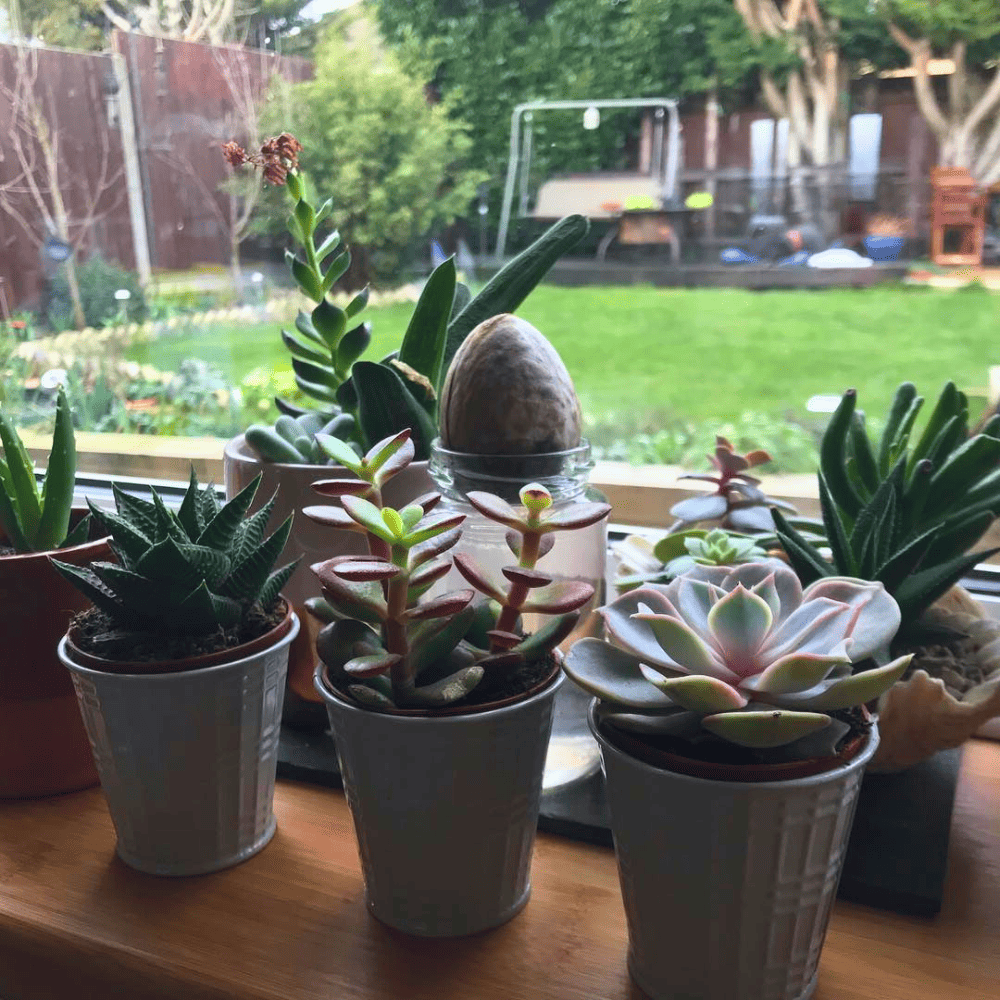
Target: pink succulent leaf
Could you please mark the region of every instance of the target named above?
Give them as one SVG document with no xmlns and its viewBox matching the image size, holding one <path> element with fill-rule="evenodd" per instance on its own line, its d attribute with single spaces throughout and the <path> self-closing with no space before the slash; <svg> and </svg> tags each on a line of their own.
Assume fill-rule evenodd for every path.
<svg viewBox="0 0 1000 1000">
<path fill-rule="evenodd" d="M 512 649 L 521 643 L 522 637 L 515 633 L 497 630 L 490 630 L 486 634 L 494 647 L 500 650 L 507 651 Z"/>
<path fill-rule="evenodd" d="M 675 678 L 660 678 L 655 681 L 655 686 L 665 693 L 682 708 L 704 715 L 737 710 L 745 707 L 748 703 L 748 699 L 732 686 L 719 679 L 703 675 L 689 675 Z"/>
<path fill-rule="evenodd" d="M 409 547 L 420 544 L 445 533 L 459 526 L 465 521 L 466 515 L 462 514 L 439 514 L 425 517 L 401 539 L 402 543 Z"/>
<path fill-rule="evenodd" d="M 358 558 L 338 564 L 333 571 L 337 577 L 345 581 L 362 583 L 367 582 L 388 580 L 393 578 L 401 572 L 400 568 L 392 563 L 384 560 Z"/>
<path fill-rule="evenodd" d="M 348 686 L 348 692 L 358 704 L 375 711 L 385 711 L 394 709 L 396 705 L 388 695 L 365 684 L 354 684 Z"/>
<path fill-rule="evenodd" d="M 688 626 L 675 617 L 640 613 L 632 617 L 637 621 L 647 624 L 667 659 L 667 666 L 680 665 L 689 673 L 700 673 L 731 681 L 737 676 L 729 670 L 719 655 L 698 635 Z"/>
<path fill-rule="evenodd" d="M 406 620 L 413 622 L 422 621 L 433 618 L 446 618 L 459 613 L 472 601 L 475 595 L 474 591 L 466 589 L 448 593 L 409 609 L 405 613 Z"/>
<path fill-rule="evenodd" d="M 520 558 L 523 540 L 523 536 L 520 532 L 513 530 L 509 530 L 505 536 L 506 543 L 514 556 Z M 539 542 L 537 559 L 541 559 L 551 551 L 555 543 L 555 533 L 547 533 L 540 536 Z"/>
<path fill-rule="evenodd" d="M 529 600 L 523 604 L 521 610 L 526 613 L 534 613 L 552 615 L 561 615 L 579 609 L 591 599 L 594 593 L 594 586 L 583 581 L 570 580 L 556 582 L 533 592 Z"/>
<path fill-rule="evenodd" d="M 847 651 L 851 643 L 851 639 L 845 639 L 826 654 L 793 652 L 773 662 L 762 672 L 755 677 L 749 678 L 740 685 L 743 689 L 759 693 L 780 695 L 808 691 L 825 680 L 836 666 L 851 662 Z"/>
<path fill-rule="evenodd" d="M 768 634 L 773 620 L 771 608 L 763 598 L 740 585 L 714 604 L 708 616 L 709 633 L 728 667 L 742 677 L 759 672 L 757 653 Z"/>
<path fill-rule="evenodd" d="M 448 574 L 452 564 L 450 559 L 445 559 L 423 564 L 420 569 L 410 575 L 409 588 L 425 588 Z"/>
<path fill-rule="evenodd" d="M 768 572 L 766 576 L 753 585 L 749 583 L 751 575 L 742 567 L 736 567 L 745 571 L 737 575 L 743 584 L 756 592 L 761 593 L 769 580 L 777 596 L 780 610 L 776 611 L 772 608 L 774 615 L 773 631 L 785 622 L 790 615 L 802 604 L 803 594 L 801 584 L 796 573 L 776 560 L 768 560 L 766 564 Z"/>
<path fill-rule="evenodd" d="M 572 504 L 556 509 L 552 509 L 542 516 L 540 530 L 546 533 L 559 530 L 580 529 L 596 523 L 606 517 L 612 508 L 605 503 L 588 502 Z"/>
<path fill-rule="evenodd" d="M 344 672 L 357 678 L 370 678 L 385 673 L 402 660 L 401 655 L 386 652 L 354 657 L 343 665 Z"/>
<path fill-rule="evenodd" d="M 503 604 L 506 598 L 506 588 L 502 582 L 482 567 L 466 553 L 460 552 L 455 554 L 453 561 L 455 567 L 466 581 L 482 593 Z"/>
<path fill-rule="evenodd" d="M 340 615 L 351 618 L 358 618 L 368 622 L 385 620 L 387 616 L 387 608 L 381 585 L 375 582 L 360 583 L 350 582 L 339 577 L 334 571 L 337 565 L 355 557 L 341 556 L 310 566 L 322 585 L 324 596 Z"/>
<path fill-rule="evenodd" d="M 743 472 L 730 477 L 729 481 L 726 485 L 732 486 L 734 481 L 738 481 L 750 484 L 754 486 L 760 486 L 761 482 L 759 478 L 753 476 L 747 472 Z M 791 509 L 796 509 L 793 504 Z"/>
<path fill-rule="evenodd" d="M 534 570 L 525 569 L 520 567 L 504 567 L 501 571 L 510 582 L 519 582 L 530 589 L 534 589 L 547 586 L 553 582 L 551 576 L 545 573 Z"/>
<path fill-rule="evenodd" d="M 886 665 L 835 679 L 813 691 L 806 691 L 795 700 L 794 707 L 812 711 L 830 712 L 863 704 L 880 697 L 902 678 L 912 659 L 912 654 L 907 654 Z M 785 699 L 779 699 L 780 705 Z"/>
<path fill-rule="evenodd" d="M 701 721 L 704 728 L 728 742 L 751 749 L 766 749 L 785 745 L 824 728 L 832 721 L 826 714 L 773 710 L 769 711 L 750 711 L 730 712 L 704 717 Z"/>
<path fill-rule="evenodd" d="M 372 492 L 372 486 L 363 479 L 328 479 L 313 482 L 310 487 L 317 493 L 324 496 L 339 497 L 346 495 L 367 496 Z"/>
<path fill-rule="evenodd" d="M 654 584 L 634 589 L 619 597 L 612 603 L 599 609 L 598 613 L 603 618 L 607 634 L 616 647 L 632 654 L 647 664 L 670 669 L 688 671 L 666 656 L 648 625 L 632 618 L 637 612 L 667 614 L 679 617 L 678 613 L 665 595 L 666 588 Z"/>
<path fill-rule="evenodd" d="M 676 477 L 679 479 L 686 479 L 709 482 L 717 485 L 721 485 L 720 477 L 709 474 L 695 474 L 689 473 Z"/>
<path fill-rule="evenodd" d="M 337 529 L 346 530 L 360 533 L 364 533 L 366 529 L 351 517 L 343 508 L 330 505 L 315 505 L 304 508 L 302 512 L 305 516 L 319 524 Z"/>
<path fill-rule="evenodd" d="M 848 630 L 844 633 L 853 637 L 852 658 L 856 663 L 886 648 L 900 626 L 901 617 L 898 605 L 880 582 L 862 581 L 844 577 L 826 577 L 811 584 L 804 593 L 804 600 L 827 598 L 845 603 L 851 608 Z"/>
<path fill-rule="evenodd" d="M 682 500 L 670 508 L 670 514 L 683 521 L 688 522 L 716 519 L 724 516 L 728 508 L 728 503 L 724 496 L 717 494 L 691 496 Z"/>
<path fill-rule="evenodd" d="M 471 692 L 483 678 L 484 671 L 481 665 L 477 664 L 462 669 L 434 683 L 415 688 L 408 693 L 407 706 L 431 708 L 445 706 L 461 699 Z"/>
<path fill-rule="evenodd" d="M 773 533 L 775 529 L 773 517 L 767 507 L 751 505 L 749 501 L 743 501 L 731 505 L 724 524 L 728 529 L 748 534 L 762 532 Z"/>
<path fill-rule="evenodd" d="M 369 470 L 374 471 L 374 484 L 380 486 L 409 465 L 415 457 L 415 446 L 409 435 L 409 427 L 392 438 L 386 439 L 373 447 L 365 457 Z M 404 440 L 399 440 L 402 434 L 408 435 Z"/>
<path fill-rule="evenodd" d="M 405 448 L 406 443 L 410 443 L 411 453 L 413 448 L 410 428 L 406 428 L 396 434 L 387 436 L 375 444 L 369 449 L 361 460 L 364 466 L 371 472 L 378 471 L 390 457 Z"/>
<path fill-rule="evenodd" d="M 728 482 L 728 489 L 738 493 L 749 501 L 760 502 L 766 499 L 765 495 L 756 485 L 735 479 Z"/>
<path fill-rule="evenodd" d="M 672 700 L 649 683 L 639 670 L 639 661 L 628 653 L 598 639 L 587 637 L 576 642 L 565 657 L 564 668 L 567 675 L 585 690 L 597 696 L 604 703 L 648 711 L 664 711 L 677 707 Z"/>
<path fill-rule="evenodd" d="M 826 653 L 848 635 L 847 626 L 850 616 L 850 610 L 847 605 L 825 598 L 818 598 L 803 604 L 772 632 L 762 651 L 768 663 L 794 652 Z"/>
<path fill-rule="evenodd" d="M 699 716 L 675 706 L 672 711 L 654 714 L 642 714 L 613 706 L 609 706 L 599 703 L 598 710 L 598 719 L 619 729 L 645 736 L 662 737 L 672 737 L 692 742 L 703 736 Z"/>
<path fill-rule="evenodd" d="M 324 453 L 336 462 L 359 475 L 362 471 L 362 460 L 348 443 L 328 434 L 318 433 L 315 437 L 316 442 Z"/>
<path fill-rule="evenodd" d="M 410 548 L 408 555 L 408 568 L 412 571 L 424 563 L 440 555 L 454 547 L 460 539 L 462 534 L 461 527 L 456 527 L 440 534 L 424 542 Z"/>
<path fill-rule="evenodd" d="M 393 534 L 387 527 L 383 518 L 381 509 L 370 502 L 359 497 L 348 495 L 341 497 L 341 503 L 351 518 L 359 524 L 366 530 L 392 545 L 396 540 Z"/>
<path fill-rule="evenodd" d="M 579 612 L 572 612 L 565 615 L 549 619 L 531 634 L 521 639 L 515 650 L 526 657 L 540 650 L 549 650 L 553 649 L 569 636 L 579 620 L 580 616 Z"/>
<path fill-rule="evenodd" d="M 467 494 L 467 499 L 470 504 L 485 517 L 514 529 L 527 527 L 526 521 L 510 504 L 496 495 L 481 491 L 473 491 Z"/>
<path fill-rule="evenodd" d="M 742 472 L 751 466 L 745 456 L 739 454 L 733 451 L 731 446 L 721 445 L 717 445 L 715 455 L 722 468 L 727 474 L 731 475 Z"/>
<path fill-rule="evenodd" d="M 440 503 L 442 496 L 439 492 L 428 492 L 415 499 L 412 503 L 421 507 L 426 514 Z"/>
<path fill-rule="evenodd" d="M 772 613 L 772 630 L 777 626 L 782 609 L 782 602 L 775 583 L 774 573 L 772 572 L 766 577 L 748 588 L 767 603 Z"/>
<path fill-rule="evenodd" d="M 761 449 L 748 452 L 745 457 L 750 468 L 771 462 L 772 458 L 768 452 Z"/>
<path fill-rule="evenodd" d="M 731 567 L 710 565 L 699 565 L 684 573 L 684 579 L 699 580 L 707 583 L 722 591 L 724 583 L 732 571 Z"/>
<path fill-rule="evenodd" d="M 680 616 L 697 634 L 708 634 L 708 615 L 719 596 L 719 591 L 705 581 L 697 580 L 685 575 L 677 579 L 670 587 L 672 594 L 672 602 Z"/>
</svg>

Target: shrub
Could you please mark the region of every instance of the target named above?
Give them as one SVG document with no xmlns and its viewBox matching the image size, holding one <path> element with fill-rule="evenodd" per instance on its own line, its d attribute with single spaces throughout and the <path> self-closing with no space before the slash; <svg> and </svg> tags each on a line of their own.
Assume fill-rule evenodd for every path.
<svg viewBox="0 0 1000 1000">
<path fill-rule="evenodd" d="M 145 296 L 136 273 L 95 255 L 77 267 L 77 277 L 87 326 L 101 327 L 117 321 L 124 314 L 129 322 L 141 322 L 146 319 L 147 311 Z M 61 268 L 51 282 L 46 320 L 55 332 L 74 328 L 72 304 L 65 269 Z M 119 288 L 130 291 L 130 299 L 123 303 L 114 297 Z"/>
</svg>

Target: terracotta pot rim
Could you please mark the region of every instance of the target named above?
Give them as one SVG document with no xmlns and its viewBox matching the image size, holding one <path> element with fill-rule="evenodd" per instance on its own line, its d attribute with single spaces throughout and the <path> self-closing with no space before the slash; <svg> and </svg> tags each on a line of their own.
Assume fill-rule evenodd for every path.
<svg viewBox="0 0 1000 1000">
<path fill-rule="evenodd" d="M 92 547 L 96 553 L 102 548 L 106 549 L 110 536 L 101 536 L 100 538 L 89 540 L 80 544 L 60 549 L 50 549 L 36 552 L 16 553 L 8 555 L 0 555 L 0 561 L 6 565 L 15 565 L 19 562 L 23 564 L 33 560 L 38 561 L 47 560 L 52 556 L 57 557 L 73 553 L 83 553 Z M 71 510 L 71 514 L 76 513 L 84 515 L 89 513 L 88 507 L 74 506 Z"/>
<path fill-rule="evenodd" d="M 775 764 L 723 764 L 699 761 L 668 752 L 643 747 L 640 742 L 616 731 L 609 733 L 610 727 L 601 727 L 596 718 L 597 699 L 593 698 L 588 713 L 588 720 L 591 730 L 603 749 L 609 747 L 653 774 L 669 773 L 679 780 L 701 782 L 708 781 L 724 786 L 744 787 L 750 785 L 762 788 L 779 788 L 793 781 L 800 784 L 817 784 L 826 781 L 830 775 L 851 767 L 856 758 L 870 748 L 873 735 L 877 734 L 877 729 L 852 737 L 838 755 L 831 757 L 817 757 Z M 627 747 L 633 743 L 647 752 L 643 758 L 639 756 Z"/>
<path fill-rule="evenodd" d="M 246 443 L 245 434 L 240 434 L 228 440 L 224 449 L 224 453 L 234 459 L 245 461 L 264 467 L 280 470 L 318 470 L 316 475 L 331 478 L 337 478 L 338 471 L 346 474 L 348 470 L 344 466 L 337 464 L 289 463 L 277 462 L 261 459 Z M 412 461 L 409 467 L 427 467 L 427 460 Z"/>
<path fill-rule="evenodd" d="M 118 661 L 105 659 L 83 651 L 74 643 L 72 626 L 60 642 L 59 651 L 74 663 L 74 668 L 82 673 L 92 673 L 147 680 L 161 679 L 167 681 L 175 675 L 224 669 L 251 658 L 279 643 L 291 633 L 290 641 L 298 631 L 299 623 L 290 603 L 281 597 L 285 612 L 281 622 L 262 636 L 227 650 L 221 650 L 215 653 L 175 660 L 147 661 Z M 123 668 L 140 667 L 136 671 Z"/>
<path fill-rule="evenodd" d="M 319 659 L 314 675 L 315 682 L 324 697 L 334 701 L 344 708 L 375 716 L 397 719 L 404 723 L 419 723 L 426 719 L 457 723 L 467 718 L 486 715 L 495 712 L 502 712 L 544 694 L 561 683 L 563 676 L 561 666 L 562 656 L 556 649 L 552 669 L 536 684 L 521 694 L 479 705 L 452 708 L 436 711 L 425 709 L 399 709 L 384 711 L 370 709 L 346 698 L 328 683 L 326 663 Z"/>
</svg>

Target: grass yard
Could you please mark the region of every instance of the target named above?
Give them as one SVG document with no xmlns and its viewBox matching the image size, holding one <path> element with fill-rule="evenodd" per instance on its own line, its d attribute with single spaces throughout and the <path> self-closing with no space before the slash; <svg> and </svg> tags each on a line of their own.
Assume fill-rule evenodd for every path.
<svg viewBox="0 0 1000 1000">
<path fill-rule="evenodd" d="M 536 290 L 518 312 L 551 339 L 565 361 L 589 418 L 635 430 L 649 418 L 672 416 L 698 421 L 735 419 L 745 410 L 804 419 L 806 399 L 818 393 L 838 394 L 852 385 L 858 389 L 861 406 L 873 415 L 882 415 L 898 382 L 909 378 L 929 397 L 950 377 L 962 388 L 985 386 L 988 366 L 1000 363 L 1000 298 L 981 290 L 946 292 L 896 287 L 857 290 L 753 292 L 739 290 L 594 287 L 571 289 L 544 286 Z M 291 368 L 276 325 L 239 328 L 213 328 L 159 339 L 130 349 L 129 358 L 170 370 L 188 356 L 218 365 L 234 382 L 258 365 Z M 398 346 L 412 307 L 399 305 L 367 311 L 376 333 L 368 357 L 378 358 Z"/>
</svg>

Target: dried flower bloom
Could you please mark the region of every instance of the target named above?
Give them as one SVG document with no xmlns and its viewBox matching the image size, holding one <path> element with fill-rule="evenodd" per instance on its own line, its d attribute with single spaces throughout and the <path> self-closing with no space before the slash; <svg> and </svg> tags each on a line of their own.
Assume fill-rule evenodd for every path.
<svg viewBox="0 0 1000 1000">
<path fill-rule="evenodd" d="M 303 148 L 301 143 L 289 133 L 283 133 L 265 140 L 257 154 L 250 154 L 235 142 L 223 143 L 223 153 L 227 161 L 232 167 L 236 168 L 248 163 L 261 167 L 264 179 L 273 185 L 280 186 L 286 183 L 289 171 L 298 169 L 298 154 Z"/>
</svg>

